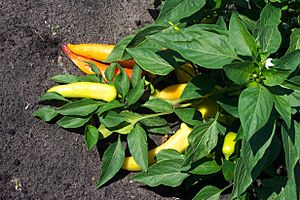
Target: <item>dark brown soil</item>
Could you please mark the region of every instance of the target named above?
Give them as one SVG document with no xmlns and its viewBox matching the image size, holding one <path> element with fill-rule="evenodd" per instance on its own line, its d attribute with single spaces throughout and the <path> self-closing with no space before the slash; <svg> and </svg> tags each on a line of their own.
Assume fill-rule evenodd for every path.
<svg viewBox="0 0 300 200">
<path fill-rule="evenodd" d="M 59 47 L 63 43 L 115 43 L 123 37 L 131 33 L 138 28 L 153 21 L 146 9 L 152 8 L 151 1 L 147 0 L 68 0 L 64 1 L 58 0 L 0 0 L 0 89 L 0 200 L 41 199 L 41 200 L 64 199 L 76 200 L 103 199 L 113 200 L 120 199 L 187 199 L 192 198 L 181 190 L 161 187 L 154 189 L 145 188 L 129 181 L 130 174 L 120 173 L 111 183 L 96 191 L 95 183 L 100 173 L 100 159 L 97 149 L 89 153 L 85 146 L 82 135 L 71 131 L 62 129 L 53 124 L 48 124 L 32 116 L 32 112 L 38 108 L 38 99 L 53 83 L 48 79 L 54 75 L 64 73 L 81 74 L 61 52 Z"/>
</svg>

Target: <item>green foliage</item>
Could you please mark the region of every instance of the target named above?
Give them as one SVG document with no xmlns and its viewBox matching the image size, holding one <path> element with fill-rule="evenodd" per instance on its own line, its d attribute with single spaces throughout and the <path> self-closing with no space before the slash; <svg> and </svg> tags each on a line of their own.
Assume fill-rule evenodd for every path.
<svg viewBox="0 0 300 200">
<path fill-rule="evenodd" d="M 57 93 L 49 92 L 40 97 L 40 103 L 47 105 L 32 113 L 48 123 L 57 120 L 56 124 L 64 128 L 74 128 L 85 127 L 85 140 L 88 150 L 93 149 L 99 140 L 109 137 L 113 142 L 106 150 L 102 158 L 102 166 L 101 175 L 97 183 L 98 188 L 108 182 L 122 167 L 125 156 L 125 148 L 121 142 L 127 142 L 127 147 L 136 162 L 144 171 L 132 176 L 133 180 L 152 187 L 163 185 L 174 187 L 182 185 L 188 190 L 196 191 L 194 199 L 218 199 L 222 193 L 230 194 L 230 199 L 240 199 L 257 197 L 263 199 L 299 199 L 300 161 L 300 127 L 299 123 L 300 105 L 300 40 L 299 5 L 293 0 L 256 1 L 200 0 L 165 0 L 157 20 L 119 41 L 106 61 L 112 62 L 105 72 L 106 81 L 115 87 L 118 93 L 117 98 L 109 103 L 87 99 L 78 99 L 66 98 Z M 148 136 L 152 134 L 165 135 L 175 133 L 180 123 L 186 123 L 192 130 L 185 138 L 179 137 L 170 148 L 185 144 L 188 137 L 188 149 L 162 149 L 154 158 L 158 161 L 151 166 L 148 162 Z M 197 73 L 187 83 L 179 99 L 157 99 L 153 93 L 173 84 L 180 84 L 173 72 L 185 63 L 189 63 Z M 90 64 L 96 74 L 84 76 L 74 76 L 69 74 L 57 75 L 51 78 L 56 83 L 63 84 L 83 81 L 99 82 L 104 80 L 97 68 Z M 238 133 L 234 154 L 227 161 L 222 154 L 222 145 L 225 133 L 231 131 Z M 207 98 L 218 104 L 210 117 L 204 119 L 195 105 Z M 120 65 L 115 61 L 132 59 L 136 62 L 130 79 Z M 200 112 L 207 112 L 213 110 L 211 105 Z M 276 173 L 280 168 L 285 161 L 281 174 Z M 121 72 L 115 76 L 116 69 Z M 200 189 L 198 185 L 207 185 Z"/>
</svg>

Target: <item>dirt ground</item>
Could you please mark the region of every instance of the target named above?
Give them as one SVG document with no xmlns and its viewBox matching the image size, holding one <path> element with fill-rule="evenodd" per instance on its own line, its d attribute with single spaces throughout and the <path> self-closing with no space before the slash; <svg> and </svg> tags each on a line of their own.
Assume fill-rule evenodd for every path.
<svg viewBox="0 0 300 200">
<path fill-rule="evenodd" d="M 95 183 L 100 174 L 100 158 L 97 150 L 87 151 L 82 135 L 71 131 L 60 128 L 54 124 L 48 124 L 32 116 L 32 112 L 38 108 L 38 97 L 54 84 L 48 79 L 54 75 L 64 73 L 81 74 L 61 52 L 59 47 L 64 43 L 115 43 L 138 28 L 152 22 L 151 17 L 147 10 L 153 8 L 150 0 L 68 0 L 64 1 L 58 0 L 0 0 L 0 89 L 0 200 L 40 199 L 45 200 L 58 199 L 83 200 L 106 199 L 110 200 L 125 199 L 187 199 L 192 198 L 182 190 L 162 187 L 153 189 L 143 187 L 129 181 L 130 173 L 119 173 L 117 178 L 101 189 L 96 190 Z"/>
</svg>

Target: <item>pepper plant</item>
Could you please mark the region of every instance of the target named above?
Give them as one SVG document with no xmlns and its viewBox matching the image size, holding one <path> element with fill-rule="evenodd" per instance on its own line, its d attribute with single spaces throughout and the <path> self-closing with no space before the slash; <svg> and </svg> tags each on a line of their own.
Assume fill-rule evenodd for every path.
<svg viewBox="0 0 300 200">
<path fill-rule="evenodd" d="M 107 82 L 115 87 L 118 93 L 117 99 L 109 102 L 87 99 L 68 99 L 54 92 L 49 92 L 41 97 L 41 101 L 58 100 L 58 107 L 48 106 L 41 108 L 33 114 L 47 121 L 58 120 L 57 125 L 66 128 L 85 127 L 85 139 L 89 150 L 96 146 L 98 142 L 106 138 L 113 142 L 103 153 L 101 174 L 96 187 L 103 187 L 121 168 L 125 159 L 125 147 L 122 142 L 126 142 L 130 153 L 143 171 L 131 176 L 132 180 L 153 187 L 161 185 L 173 187 L 184 185 L 186 190 L 199 188 L 193 199 L 218 199 L 221 194 L 230 194 L 230 199 L 246 199 L 254 197 L 260 199 L 300 199 L 300 193 L 300 68 L 300 3 L 296 0 L 249 1 L 209 0 L 167 0 L 162 2 L 160 13 L 153 23 L 138 30 L 133 34 L 122 39 L 114 48 L 105 62 L 112 63 L 105 73 Z M 160 150 L 156 156 L 156 164 L 148 163 L 148 144 L 147 135 L 152 134 L 172 134 L 182 121 L 192 129 L 188 136 L 188 146 L 184 153 L 173 150 Z M 169 85 L 178 84 L 174 73 L 188 63 L 197 73 L 191 75 L 192 79 L 188 82 L 177 100 L 168 100 L 155 97 L 155 89 L 160 90 Z M 51 79 L 62 84 L 77 82 L 105 82 L 96 67 L 91 65 L 96 74 L 87 76 L 59 75 Z M 204 111 L 193 106 L 195 102 L 201 102 L 208 99 L 214 102 L 217 108 L 213 115 L 204 118 Z M 133 59 L 136 63 L 130 80 L 122 68 L 115 61 Z M 122 72 L 115 76 L 114 72 L 116 67 Z M 229 131 L 232 139 L 224 139 Z M 216 109 L 207 105 L 206 110 Z"/>
</svg>

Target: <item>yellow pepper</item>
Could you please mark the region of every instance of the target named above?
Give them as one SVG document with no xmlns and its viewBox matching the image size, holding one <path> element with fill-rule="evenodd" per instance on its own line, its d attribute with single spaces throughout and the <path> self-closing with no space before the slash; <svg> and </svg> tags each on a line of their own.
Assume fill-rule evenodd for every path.
<svg viewBox="0 0 300 200">
<path fill-rule="evenodd" d="M 149 165 L 153 165 L 156 161 L 155 157 L 158 152 L 164 149 L 172 149 L 176 150 L 181 153 L 185 151 L 189 144 L 188 141 L 188 136 L 190 133 L 192 129 L 189 127 L 184 123 L 182 123 L 179 130 L 163 144 L 149 151 L 148 152 L 148 161 Z M 141 171 L 142 169 L 136 162 L 132 156 L 130 157 L 126 157 L 122 166 L 122 169 L 129 171 Z"/>
<path fill-rule="evenodd" d="M 155 97 L 167 100 L 178 100 L 180 97 L 183 91 L 187 84 L 175 84 L 177 85 L 172 85 L 165 88 L 161 91 L 159 92 L 154 95 Z"/>
<path fill-rule="evenodd" d="M 77 83 L 72 83 L 64 85 L 55 86 L 49 89 L 47 92 L 56 92 L 60 94 L 65 97 L 74 98 L 88 98 L 106 101 L 108 102 L 113 100 L 116 98 L 117 94 L 116 88 L 114 86 L 107 84 L 88 82 L 75 82 Z"/>
<path fill-rule="evenodd" d="M 203 119 L 207 119 L 211 117 L 214 117 L 217 112 L 219 107 L 217 103 L 214 101 L 208 98 L 207 98 L 199 102 L 193 103 L 193 107 L 194 107 L 201 112 L 202 116 Z"/>
<path fill-rule="evenodd" d="M 197 74 L 196 71 L 193 66 L 189 63 L 185 63 L 185 64 L 176 69 L 175 72 L 177 79 L 179 83 L 186 83 L 192 80 L 193 77 Z"/>
<path fill-rule="evenodd" d="M 234 153 L 235 149 L 236 142 L 235 140 L 237 136 L 237 134 L 233 132 L 230 132 L 226 134 L 223 145 L 222 150 L 222 151 L 224 155 L 226 160 L 229 160 L 229 157 Z"/>
</svg>

